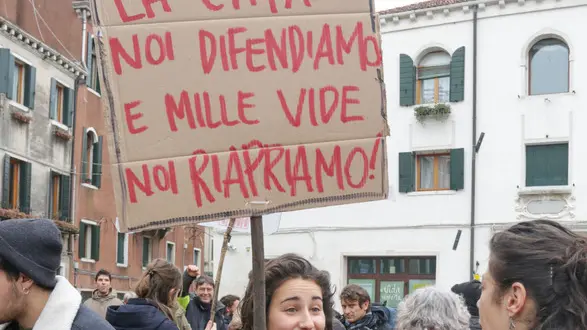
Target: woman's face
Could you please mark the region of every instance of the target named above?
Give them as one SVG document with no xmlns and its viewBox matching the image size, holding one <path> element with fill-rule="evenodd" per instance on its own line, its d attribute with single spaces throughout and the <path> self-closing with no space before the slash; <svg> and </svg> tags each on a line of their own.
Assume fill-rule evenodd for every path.
<svg viewBox="0 0 587 330">
<path fill-rule="evenodd" d="M 497 290 L 499 289 L 488 270 L 483 276 L 482 283 L 482 294 L 477 304 L 479 309 L 480 319 L 480 323 L 483 330 L 504 330 L 510 328 L 508 311 L 505 304 L 505 296 L 496 301 L 495 297 L 499 297 Z"/>
<path fill-rule="evenodd" d="M 319 286 L 313 281 L 300 279 L 290 279 L 282 284 L 275 292 L 268 307 L 268 330 L 295 330 L 299 329 L 324 330 L 326 322 L 324 313 L 322 292 Z"/>
</svg>

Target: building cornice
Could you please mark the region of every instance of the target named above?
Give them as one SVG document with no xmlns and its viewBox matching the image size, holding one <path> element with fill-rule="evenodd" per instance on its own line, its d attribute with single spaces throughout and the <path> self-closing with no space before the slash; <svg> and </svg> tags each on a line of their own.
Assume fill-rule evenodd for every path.
<svg viewBox="0 0 587 330">
<path fill-rule="evenodd" d="M 402 20 L 406 20 L 415 21 L 419 18 L 425 17 L 428 19 L 445 18 L 455 13 L 460 12 L 467 14 L 473 10 L 476 5 L 479 12 L 485 11 L 486 7 L 495 6 L 502 9 L 515 4 L 522 6 L 528 3 L 561 2 L 563 0 L 472 0 L 470 1 L 428 8 L 418 9 L 399 12 L 391 12 L 383 11 L 379 13 L 381 26 L 385 26 L 391 23 L 397 24 Z"/>
<path fill-rule="evenodd" d="M 44 60 L 49 61 L 55 66 L 74 78 L 79 77 L 85 79 L 87 72 L 81 64 L 73 61 L 62 55 L 51 47 L 44 43 L 14 24 L 2 17 L 0 17 L 0 34 L 3 35 L 17 43 L 22 45 L 29 49 L 30 51 Z"/>
</svg>

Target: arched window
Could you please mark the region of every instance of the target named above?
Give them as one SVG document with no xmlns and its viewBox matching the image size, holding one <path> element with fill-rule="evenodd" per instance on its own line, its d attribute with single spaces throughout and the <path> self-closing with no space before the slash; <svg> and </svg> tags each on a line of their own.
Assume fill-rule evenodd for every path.
<svg viewBox="0 0 587 330">
<path fill-rule="evenodd" d="M 543 39 L 537 42 L 530 48 L 529 54 L 529 94 L 534 95 L 564 93 L 569 91 L 569 50 L 568 46 L 564 41 L 554 38 Z"/>
<path fill-rule="evenodd" d="M 450 92 L 450 68 L 451 56 L 447 53 L 443 51 L 436 51 L 427 54 L 418 64 L 417 73 L 417 77 L 416 100 L 418 104 L 442 103 L 449 102 Z"/>
<path fill-rule="evenodd" d="M 85 128 L 84 132 L 82 148 L 82 173 L 83 183 L 89 184 L 98 187 L 100 186 L 102 153 L 102 137 L 98 136 L 94 128 Z"/>
</svg>

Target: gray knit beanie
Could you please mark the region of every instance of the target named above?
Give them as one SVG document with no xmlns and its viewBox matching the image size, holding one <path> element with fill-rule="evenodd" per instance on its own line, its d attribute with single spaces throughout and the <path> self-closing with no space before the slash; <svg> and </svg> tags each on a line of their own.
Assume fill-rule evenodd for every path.
<svg viewBox="0 0 587 330">
<path fill-rule="evenodd" d="M 47 288 L 54 288 L 57 282 L 56 275 L 61 262 L 62 244 L 60 231 L 52 221 L 47 219 L 16 219 L 10 220 L 0 221 L 0 259 L 5 260 L 23 274 L 27 276 L 40 286 Z"/>
</svg>

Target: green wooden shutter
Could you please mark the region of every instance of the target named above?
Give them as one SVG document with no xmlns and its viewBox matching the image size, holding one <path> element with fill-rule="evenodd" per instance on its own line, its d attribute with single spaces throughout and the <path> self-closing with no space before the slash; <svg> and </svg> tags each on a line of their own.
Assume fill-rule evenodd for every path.
<svg viewBox="0 0 587 330">
<path fill-rule="evenodd" d="M 457 149 L 451 149 L 450 154 L 450 190 L 460 190 L 464 189 L 464 148 Z"/>
<path fill-rule="evenodd" d="M 88 178 L 87 173 L 88 169 L 87 148 L 87 128 L 83 128 L 82 143 L 82 162 L 81 166 L 82 170 L 82 183 L 86 182 Z"/>
<path fill-rule="evenodd" d="M 450 102 L 459 102 L 464 100 L 465 82 L 465 48 L 466 47 L 462 46 L 453 53 L 450 65 Z"/>
<path fill-rule="evenodd" d="M 551 186 L 568 185 L 568 144 L 535 145 L 526 147 L 526 186 L 530 187 L 535 186 Z"/>
<path fill-rule="evenodd" d="M 92 69 L 93 64 L 92 61 L 93 45 L 93 41 L 92 34 L 88 32 L 87 37 L 87 46 L 86 65 L 88 74 L 87 77 L 87 81 L 86 85 L 92 88 L 95 86 L 91 86 L 92 78 L 93 78 L 92 73 Z"/>
<path fill-rule="evenodd" d="M 413 61 L 410 56 L 404 54 L 400 54 L 400 106 L 411 106 L 415 104 L 415 96 L 416 76 L 416 72 Z"/>
<path fill-rule="evenodd" d="M 24 100 L 23 105 L 31 109 L 34 109 L 35 98 L 36 88 L 36 68 L 32 66 L 27 65 L 25 69 L 24 96 Z"/>
<path fill-rule="evenodd" d="M 100 226 L 98 225 L 93 225 L 91 229 L 92 229 L 92 238 L 91 243 L 92 241 L 91 259 L 96 260 L 94 261 L 99 261 L 100 255 Z"/>
<path fill-rule="evenodd" d="M 60 192 L 59 197 L 60 219 L 66 221 L 70 220 L 70 213 L 71 191 L 71 180 L 70 176 L 64 175 L 60 175 Z"/>
<path fill-rule="evenodd" d="M 86 257 L 85 244 L 86 239 L 85 234 L 85 227 L 88 225 L 83 222 L 80 221 L 79 228 L 79 238 L 78 255 L 80 259 Z"/>
<path fill-rule="evenodd" d="M 20 183 L 19 199 L 20 199 L 19 207 L 20 211 L 29 214 L 31 211 L 31 172 L 32 164 L 28 162 L 21 162 Z"/>
<path fill-rule="evenodd" d="M 413 152 L 400 152 L 399 155 L 399 164 L 398 168 L 399 170 L 399 192 L 407 193 L 415 190 L 415 158 Z"/>
<path fill-rule="evenodd" d="M 3 167 L 2 188 L 2 208 L 6 209 L 10 208 L 10 174 L 11 176 L 10 169 L 10 161 L 11 157 L 7 154 L 5 154 L 4 157 Z"/>
<path fill-rule="evenodd" d="M 123 264 L 125 263 L 124 256 L 124 251 L 125 245 L 124 247 L 125 239 L 125 234 L 123 233 L 118 233 L 117 236 L 117 263 L 119 264 Z"/>
<path fill-rule="evenodd" d="M 49 114 L 49 118 L 54 120 L 57 119 L 57 81 L 53 78 L 51 78 L 50 87 L 50 95 Z"/>
<path fill-rule="evenodd" d="M 142 262 L 142 266 L 145 267 L 149 264 L 149 247 L 150 243 L 148 238 L 143 237 Z"/>
<path fill-rule="evenodd" d="M 101 187 L 102 162 L 102 158 L 103 136 L 98 136 L 98 142 L 94 144 L 93 153 L 92 176 L 92 185 L 99 188 Z"/>
<path fill-rule="evenodd" d="M 65 88 L 64 91 L 64 104 L 63 123 L 69 127 L 71 128 L 73 124 L 73 120 L 75 108 L 74 99 L 74 95 L 75 89 Z"/>
<path fill-rule="evenodd" d="M 14 68 L 14 58 L 9 48 L 0 48 L 0 93 L 4 93 L 8 99 L 13 99 L 13 90 Z"/>
</svg>

